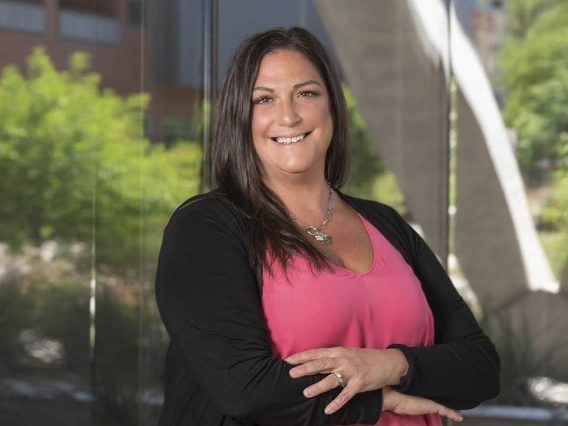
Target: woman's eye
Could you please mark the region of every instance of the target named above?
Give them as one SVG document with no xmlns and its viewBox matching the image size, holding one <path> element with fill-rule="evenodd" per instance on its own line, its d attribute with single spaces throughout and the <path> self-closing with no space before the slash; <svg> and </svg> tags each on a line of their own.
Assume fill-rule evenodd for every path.
<svg viewBox="0 0 568 426">
<path fill-rule="evenodd" d="M 301 91 L 303 92 L 299 92 L 298 96 L 301 97 L 312 97 L 317 95 L 318 94 L 312 91 Z"/>
<path fill-rule="evenodd" d="M 266 96 L 263 96 L 259 98 L 253 101 L 253 102 L 255 105 L 259 104 L 263 104 L 269 102 L 271 100 L 270 97 Z"/>
</svg>

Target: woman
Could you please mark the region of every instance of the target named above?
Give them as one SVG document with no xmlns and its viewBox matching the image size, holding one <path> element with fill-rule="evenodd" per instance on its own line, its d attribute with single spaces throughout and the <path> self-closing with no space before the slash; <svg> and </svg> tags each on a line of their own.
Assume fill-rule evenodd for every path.
<svg viewBox="0 0 568 426">
<path fill-rule="evenodd" d="M 345 102 L 338 76 L 324 47 L 306 29 L 294 28 L 267 31 L 244 40 L 230 63 L 219 100 L 216 129 L 212 149 L 213 170 L 220 189 L 187 200 L 174 213 L 164 233 L 156 282 L 157 302 L 171 341 L 167 354 L 165 399 L 160 425 L 290 425 L 299 426 L 365 424 L 394 425 L 440 425 L 440 414 L 460 422 L 459 409 L 471 408 L 499 393 L 499 357 L 428 246 L 390 206 L 349 197 L 338 191 L 347 178 L 349 153 Z"/>
</svg>

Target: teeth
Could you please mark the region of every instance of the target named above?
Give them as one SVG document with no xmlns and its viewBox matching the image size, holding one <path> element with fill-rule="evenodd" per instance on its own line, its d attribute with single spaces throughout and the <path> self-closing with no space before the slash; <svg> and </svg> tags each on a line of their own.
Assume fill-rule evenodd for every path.
<svg viewBox="0 0 568 426">
<path fill-rule="evenodd" d="M 295 143 L 304 139 L 306 135 L 307 134 L 303 134 L 298 136 L 290 138 L 274 138 L 275 141 L 281 144 L 288 144 Z"/>
</svg>

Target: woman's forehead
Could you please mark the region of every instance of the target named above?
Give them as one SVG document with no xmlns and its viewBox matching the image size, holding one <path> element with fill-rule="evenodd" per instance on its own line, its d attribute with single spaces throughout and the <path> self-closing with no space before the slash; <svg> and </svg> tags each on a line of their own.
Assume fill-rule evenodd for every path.
<svg viewBox="0 0 568 426">
<path fill-rule="evenodd" d="M 312 80 L 320 84 L 323 83 L 322 78 L 314 64 L 303 54 L 299 52 L 291 50 L 283 50 L 270 53 L 264 56 L 260 64 L 255 84 L 255 86 L 261 85 L 292 86 Z"/>
</svg>

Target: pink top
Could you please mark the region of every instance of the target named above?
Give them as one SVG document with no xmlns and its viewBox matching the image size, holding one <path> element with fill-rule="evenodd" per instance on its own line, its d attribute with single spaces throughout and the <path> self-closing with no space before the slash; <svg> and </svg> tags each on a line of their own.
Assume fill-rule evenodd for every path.
<svg viewBox="0 0 568 426">
<path fill-rule="evenodd" d="M 296 353 L 310 349 L 336 346 L 384 349 L 390 344 L 397 343 L 412 346 L 423 346 L 432 345 L 434 341 L 434 326 L 432 314 L 417 278 L 402 256 L 380 232 L 359 215 L 370 237 L 373 246 L 374 260 L 371 269 L 363 274 L 358 274 L 339 266 L 334 266 L 333 274 L 326 270 L 312 274 L 309 263 L 298 255 L 290 262 L 289 281 L 285 279 L 283 272 L 275 263 L 272 276 L 264 271 L 262 302 L 275 355 L 283 359 Z M 440 417 L 436 415 L 412 416 L 398 416 L 388 412 L 383 412 L 377 425 L 384 426 L 422 425 L 441 426 Z"/>
</svg>

